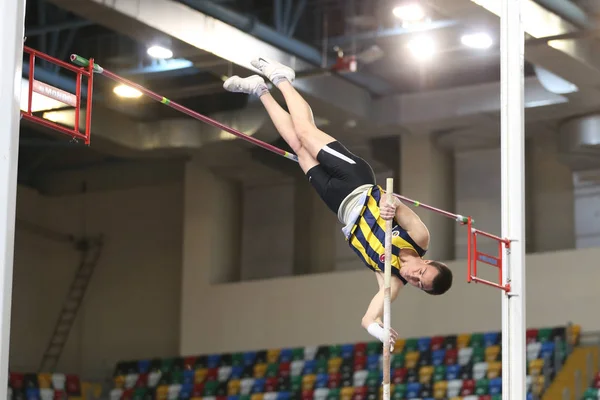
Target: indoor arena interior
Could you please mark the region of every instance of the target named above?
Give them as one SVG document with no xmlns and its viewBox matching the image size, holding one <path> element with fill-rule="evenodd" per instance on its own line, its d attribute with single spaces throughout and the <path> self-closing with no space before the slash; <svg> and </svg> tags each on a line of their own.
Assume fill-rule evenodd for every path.
<svg viewBox="0 0 600 400">
<path fill-rule="evenodd" d="M 600 259 L 600 0 L 0 0 L 0 154 L 0 400 L 600 400 Z"/>
</svg>

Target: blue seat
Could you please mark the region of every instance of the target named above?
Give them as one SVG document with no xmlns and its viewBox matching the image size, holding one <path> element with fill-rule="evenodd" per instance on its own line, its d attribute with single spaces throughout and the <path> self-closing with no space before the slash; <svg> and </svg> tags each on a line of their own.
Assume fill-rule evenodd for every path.
<svg viewBox="0 0 600 400">
<path fill-rule="evenodd" d="M 263 393 L 266 381 L 266 379 L 264 378 L 256 378 L 253 383 L 251 390 L 252 395 L 253 394 L 256 393 Z"/>
<path fill-rule="evenodd" d="M 314 384 L 315 389 L 319 388 L 323 388 L 327 387 L 328 382 L 328 378 L 329 378 L 327 373 L 320 373 L 322 374 L 317 374 L 315 381 L 315 386 Z"/>
<path fill-rule="evenodd" d="M 250 352 L 245 352 L 243 355 L 244 365 L 247 366 L 254 365 L 255 363 L 256 355 L 257 353 L 252 351 Z"/>
<path fill-rule="evenodd" d="M 187 369 L 183 371 L 183 384 L 192 384 L 193 386 L 195 371 L 193 370 L 187 370 Z"/>
<path fill-rule="evenodd" d="M 533 400 L 533 394 L 534 393 L 531 392 L 527 393 L 527 395 L 526 399 L 529 400 Z"/>
<path fill-rule="evenodd" d="M 276 400 L 291 400 L 291 394 L 288 392 L 278 392 L 277 395 Z"/>
<path fill-rule="evenodd" d="M 461 367 L 459 364 L 454 364 L 456 365 L 451 365 L 447 366 L 446 371 L 446 380 L 452 380 L 459 379 Z"/>
<path fill-rule="evenodd" d="M 237 395 L 231 395 L 227 397 L 227 400 L 239 400 L 239 396 Z"/>
<path fill-rule="evenodd" d="M 445 349 L 441 349 L 439 350 L 433 351 L 432 356 L 432 364 L 435 366 L 441 365 L 444 363 L 444 359 L 446 351 Z"/>
<path fill-rule="evenodd" d="M 138 373 L 141 374 L 145 374 L 149 372 L 150 366 L 150 360 L 142 360 L 138 361 Z"/>
<path fill-rule="evenodd" d="M 304 364 L 302 375 L 305 375 L 314 374 L 316 369 L 316 360 L 306 360 Z"/>
<path fill-rule="evenodd" d="M 367 361 L 367 370 L 370 371 L 376 371 L 380 369 L 380 355 L 378 354 L 373 354 L 368 356 Z"/>
<path fill-rule="evenodd" d="M 495 378 L 490 380 L 489 383 L 489 394 L 492 395 L 501 394 L 502 390 L 502 378 L 498 377 L 500 378 Z"/>
<path fill-rule="evenodd" d="M 498 344 L 499 338 L 499 332 L 486 332 L 488 333 L 484 333 L 483 338 L 485 348 L 486 347 L 493 346 L 497 344 Z"/>
<path fill-rule="evenodd" d="M 354 345 L 352 344 L 345 344 L 341 346 L 341 357 L 344 359 L 349 359 L 353 358 L 354 349 Z"/>
<path fill-rule="evenodd" d="M 244 367 L 242 366 L 235 366 L 231 368 L 233 369 L 232 370 L 230 379 L 241 379 L 244 369 Z"/>
<path fill-rule="evenodd" d="M 280 363 L 289 362 L 291 362 L 293 354 L 292 353 L 292 349 L 282 349 L 280 353 L 279 360 Z"/>
<path fill-rule="evenodd" d="M 193 380 L 192 378 L 192 383 L 186 383 L 182 384 L 181 390 L 179 394 L 179 399 L 187 399 L 191 398 L 193 391 Z"/>
<path fill-rule="evenodd" d="M 408 383 L 406 387 L 406 398 L 409 399 L 419 398 L 420 397 L 421 389 L 421 383 L 417 382 L 412 382 L 414 383 Z"/>
<path fill-rule="evenodd" d="M 26 391 L 26 399 L 29 400 L 39 400 L 41 399 L 40 394 L 40 390 L 36 388 L 28 388 Z"/>
<path fill-rule="evenodd" d="M 420 337 L 417 342 L 417 346 L 420 352 L 424 352 L 428 350 L 429 350 L 431 342 L 431 337 Z"/>
<path fill-rule="evenodd" d="M 554 342 L 546 341 L 548 342 L 543 342 L 541 348 L 539 357 L 542 358 L 547 358 L 551 357 L 554 353 L 555 346 Z"/>
<path fill-rule="evenodd" d="M 219 354 L 215 354 L 213 355 L 209 355 L 207 358 L 207 368 L 209 368 L 210 369 L 219 367 L 220 363 L 221 356 Z"/>
</svg>

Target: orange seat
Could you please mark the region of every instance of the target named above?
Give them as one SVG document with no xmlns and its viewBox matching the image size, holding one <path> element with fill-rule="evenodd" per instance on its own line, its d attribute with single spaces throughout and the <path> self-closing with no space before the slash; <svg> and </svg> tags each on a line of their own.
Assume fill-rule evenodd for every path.
<svg viewBox="0 0 600 400">
<path fill-rule="evenodd" d="M 405 358 L 405 367 L 409 369 L 415 368 L 419 360 L 420 356 L 420 352 L 418 351 L 414 351 L 406 353 Z"/>
<path fill-rule="evenodd" d="M 494 379 L 500 377 L 501 373 L 502 365 L 501 361 L 494 361 L 496 362 L 492 362 L 488 363 L 487 378 L 490 379 Z"/>
<path fill-rule="evenodd" d="M 465 334 L 462 334 L 458 335 L 457 340 L 457 348 L 459 349 L 463 348 L 468 347 L 470 342 L 471 336 L 471 334 L 463 333 Z"/>
<path fill-rule="evenodd" d="M 423 384 L 427 384 L 431 382 L 434 371 L 434 367 L 432 366 L 424 366 L 419 369 L 419 382 Z"/>
<path fill-rule="evenodd" d="M 279 358 L 281 351 L 281 349 L 271 349 L 267 351 L 267 363 L 277 363 L 279 362 Z"/>
<path fill-rule="evenodd" d="M 433 392 L 434 394 L 434 398 L 438 400 L 441 400 L 446 398 L 447 388 L 447 381 L 439 381 L 434 383 L 434 388 Z"/>
<path fill-rule="evenodd" d="M 395 341 L 394 349 L 393 353 L 395 354 L 402 353 L 404 349 L 406 342 L 406 340 L 404 339 L 397 339 L 396 343 Z"/>
<path fill-rule="evenodd" d="M 194 383 L 197 384 L 203 383 L 206 379 L 208 373 L 208 369 L 204 368 L 200 369 L 197 369 L 194 373 Z"/>
<path fill-rule="evenodd" d="M 239 395 L 241 386 L 241 381 L 237 379 L 232 379 L 227 383 L 228 395 L 228 396 L 232 396 Z"/>
<path fill-rule="evenodd" d="M 337 358 L 332 358 L 328 360 L 328 373 L 331 374 L 337 374 L 340 370 L 341 365 L 343 361 L 341 357 L 335 357 Z"/>
<path fill-rule="evenodd" d="M 250 399 L 253 400 L 263 400 L 264 394 L 262 393 L 255 393 L 251 395 Z"/>
<path fill-rule="evenodd" d="M 302 390 L 305 391 L 314 389 L 315 382 L 316 380 L 316 375 L 314 374 L 310 374 L 308 375 L 304 375 L 302 378 Z"/>
<path fill-rule="evenodd" d="M 265 363 L 256 363 L 253 370 L 254 374 L 253 378 L 261 378 L 265 377 L 266 372 L 267 368 L 267 364 Z"/>
<path fill-rule="evenodd" d="M 340 400 L 352 400 L 352 396 L 354 395 L 354 387 L 343 387 L 340 391 Z"/>
<path fill-rule="evenodd" d="M 544 359 L 535 359 L 530 361 L 529 362 L 529 374 L 533 376 L 536 376 L 541 375 L 542 369 L 544 365 Z"/>
<path fill-rule="evenodd" d="M 486 348 L 485 349 L 485 359 L 488 363 L 498 361 L 499 354 L 501 349 L 499 345 L 493 345 L 495 346 L 490 346 Z"/>
<path fill-rule="evenodd" d="M 167 400 L 168 398 L 168 396 L 169 386 L 165 385 L 161 385 L 156 388 L 155 400 Z"/>
</svg>

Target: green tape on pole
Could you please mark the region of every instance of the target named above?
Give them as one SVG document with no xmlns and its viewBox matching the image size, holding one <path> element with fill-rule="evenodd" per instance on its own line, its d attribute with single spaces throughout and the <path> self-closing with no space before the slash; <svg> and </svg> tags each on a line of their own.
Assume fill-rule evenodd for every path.
<svg viewBox="0 0 600 400">
<path fill-rule="evenodd" d="M 161 101 L 162 104 L 168 105 L 170 102 L 170 100 L 164 97 L 163 97 Z"/>
<path fill-rule="evenodd" d="M 89 60 L 85 58 L 75 54 L 72 54 L 70 59 L 72 63 L 81 67 L 88 67 L 89 65 Z M 99 64 L 94 63 L 93 70 L 97 73 L 101 73 L 103 72 L 103 68 L 98 65 Z"/>
</svg>

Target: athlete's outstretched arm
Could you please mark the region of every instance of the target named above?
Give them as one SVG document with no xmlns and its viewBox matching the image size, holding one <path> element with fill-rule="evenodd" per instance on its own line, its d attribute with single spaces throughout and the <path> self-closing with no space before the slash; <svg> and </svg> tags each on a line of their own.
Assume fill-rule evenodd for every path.
<svg viewBox="0 0 600 400">
<path fill-rule="evenodd" d="M 383 273 L 376 273 L 377 280 L 379 285 L 379 290 L 372 299 L 365 314 L 362 319 L 361 324 L 370 334 L 382 342 L 384 341 L 383 316 L 385 292 Z M 394 301 L 398 294 L 402 286 L 402 282 L 393 275 L 390 283 L 391 295 L 391 301 Z M 397 332 L 391 328 L 391 334 L 390 341 L 392 345 L 392 348 L 398 336 Z"/>
</svg>

